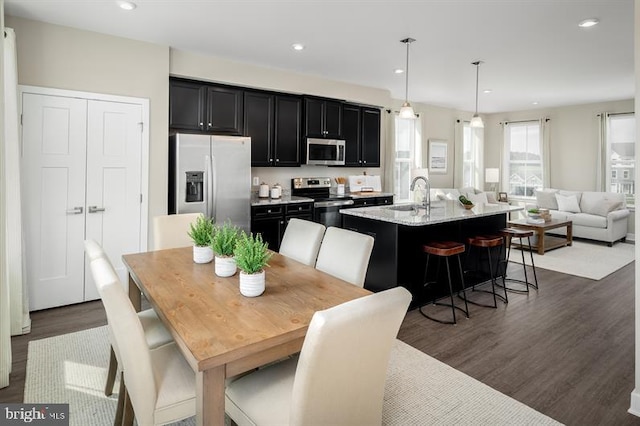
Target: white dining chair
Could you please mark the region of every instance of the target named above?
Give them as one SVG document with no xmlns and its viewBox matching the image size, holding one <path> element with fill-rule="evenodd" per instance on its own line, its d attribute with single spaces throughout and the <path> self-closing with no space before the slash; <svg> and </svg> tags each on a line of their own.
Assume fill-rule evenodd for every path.
<svg viewBox="0 0 640 426">
<path fill-rule="evenodd" d="M 132 425 L 134 416 L 138 425 L 160 425 L 174 422 L 196 415 L 196 378 L 194 372 L 179 351 L 175 343 L 169 343 L 151 350 L 147 343 L 146 334 L 139 317 L 116 275 L 111 274 L 109 262 L 106 258 L 100 258 L 91 262 L 91 269 L 95 279 L 106 311 L 110 333 L 114 338 L 115 347 L 123 367 L 121 390 L 115 424 Z"/>
<path fill-rule="evenodd" d="M 184 247 L 193 245 L 192 241 L 188 234 L 190 228 L 190 224 L 195 222 L 202 213 L 187 213 L 185 214 L 179 214 L 155 216 L 152 220 L 153 224 L 153 250 L 157 250 Z"/>
<path fill-rule="evenodd" d="M 295 357 L 258 370 L 227 384 L 225 395 L 225 410 L 228 416 L 239 425 L 381 425 L 386 374 L 391 349 L 411 299 L 411 295 L 403 286 L 359 298 L 314 314 L 310 323 L 299 357 Z"/>
<path fill-rule="evenodd" d="M 99 244 L 93 240 L 89 239 L 85 241 L 85 250 L 91 261 L 91 267 L 93 278 L 100 293 L 100 284 L 114 279 L 119 281 L 118 275 L 110 261 Z M 143 328 L 145 339 L 149 348 L 156 348 L 167 344 L 173 342 L 173 338 L 169 332 L 164 326 L 153 309 L 146 309 L 137 313 Z M 111 344 L 107 380 L 105 386 L 105 395 L 108 396 L 112 394 L 118 367 L 120 360 L 116 349 L 114 349 L 115 341 L 115 336 L 110 334 L 110 340 Z M 102 276 L 100 282 L 94 271 L 95 267 L 93 262 L 97 260 L 104 260 L 98 270 Z"/>
<path fill-rule="evenodd" d="M 326 229 L 324 225 L 309 221 L 296 218 L 291 218 L 288 223 L 280 246 L 279 253 L 285 256 L 293 259 L 310 266 L 314 266 L 316 261 L 322 240 Z"/>
<path fill-rule="evenodd" d="M 358 286 L 363 287 L 368 266 L 374 243 L 374 238 L 369 235 L 362 234 L 357 232 L 330 226 L 326 231 L 320 247 L 315 268 Z"/>
</svg>

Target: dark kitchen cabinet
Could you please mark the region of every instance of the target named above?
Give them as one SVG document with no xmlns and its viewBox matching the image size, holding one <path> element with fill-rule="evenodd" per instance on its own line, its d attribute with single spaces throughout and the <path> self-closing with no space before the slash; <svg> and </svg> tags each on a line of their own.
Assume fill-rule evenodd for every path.
<svg viewBox="0 0 640 426">
<path fill-rule="evenodd" d="M 288 222 L 293 217 L 311 221 L 313 218 L 313 202 L 283 204 L 272 204 L 261 206 L 252 206 L 251 211 L 251 232 L 262 234 L 263 241 L 267 242 L 271 250 L 278 251 Z"/>
<path fill-rule="evenodd" d="M 380 167 L 380 139 L 381 117 L 381 111 L 376 108 L 362 107 L 362 122 L 361 145 L 361 151 L 362 165 L 366 167 Z"/>
<path fill-rule="evenodd" d="M 251 137 L 252 151 L 252 167 L 269 166 L 300 166 L 302 101 L 300 97 L 275 95 L 265 92 L 245 92 L 244 105 L 244 135 Z"/>
<path fill-rule="evenodd" d="M 198 82 L 171 78 L 170 83 L 169 110 L 169 125 L 171 129 L 212 134 L 242 135 L 243 129 L 243 104 L 244 98 L 242 89 L 219 86 Z"/>
<path fill-rule="evenodd" d="M 343 138 L 345 141 L 345 166 L 368 167 L 380 167 L 380 133 L 381 115 L 379 109 L 351 104 L 343 104 Z"/>
<path fill-rule="evenodd" d="M 305 97 L 305 133 L 306 137 L 337 139 L 342 138 L 342 102 L 338 101 L 317 98 Z"/>
<path fill-rule="evenodd" d="M 354 198 L 353 208 L 358 207 L 367 207 L 383 205 L 389 205 L 393 204 L 393 196 L 382 196 L 378 197 L 373 196 L 369 197 Z"/>
</svg>

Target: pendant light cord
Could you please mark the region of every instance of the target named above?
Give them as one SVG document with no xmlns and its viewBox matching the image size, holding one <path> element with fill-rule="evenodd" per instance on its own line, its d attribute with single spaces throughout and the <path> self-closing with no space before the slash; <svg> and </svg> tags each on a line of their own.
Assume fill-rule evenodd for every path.
<svg viewBox="0 0 640 426">
<path fill-rule="evenodd" d="M 409 47 L 410 43 L 409 39 L 407 39 L 406 44 L 407 49 L 406 60 L 406 69 L 405 90 L 405 102 L 408 102 L 408 90 L 409 70 Z"/>
<path fill-rule="evenodd" d="M 475 61 L 476 69 L 477 69 L 476 76 L 476 88 L 475 107 L 475 112 L 476 116 L 478 113 L 478 101 L 479 73 L 479 69 L 480 61 L 476 62 Z"/>
</svg>

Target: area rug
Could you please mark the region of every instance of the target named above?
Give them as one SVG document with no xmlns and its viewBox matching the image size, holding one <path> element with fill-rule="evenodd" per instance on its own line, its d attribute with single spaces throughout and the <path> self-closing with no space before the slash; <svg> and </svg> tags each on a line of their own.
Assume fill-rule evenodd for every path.
<svg viewBox="0 0 640 426">
<path fill-rule="evenodd" d="M 571 246 L 554 249 L 547 252 L 543 255 L 534 254 L 534 261 L 536 268 L 546 269 L 571 275 L 583 277 L 595 280 L 599 280 L 618 270 L 634 261 L 635 255 L 635 245 L 627 243 L 617 243 L 612 247 L 602 244 L 574 240 Z M 522 264 L 520 251 L 512 248 L 510 261 Z M 525 250 L 525 262 L 527 266 L 531 264 L 529 253 Z"/>
<path fill-rule="evenodd" d="M 400 341 L 396 341 L 390 363 L 384 402 L 383 425 L 558 425 L 556 421 L 460 372 Z M 117 394 L 105 398 L 103 391 L 106 375 L 109 348 L 106 326 L 29 342 L 24 401 L 34 403 L 69 403 L 70 425 L 111 425 L 115 414 Z M 195 423 L 192 418 L 178 424 L 187 426 Z"/>
</svg>

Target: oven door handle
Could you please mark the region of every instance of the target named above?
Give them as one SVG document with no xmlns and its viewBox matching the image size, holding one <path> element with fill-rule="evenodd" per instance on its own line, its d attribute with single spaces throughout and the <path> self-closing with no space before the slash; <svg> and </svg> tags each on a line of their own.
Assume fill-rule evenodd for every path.
<svg viewBox="0 0 640 426">
<path fill-rule="evenodd" d="M 314 205 L 315 208 L 339 207 L 344 206 L 351 205 L 355 204 L 353 200 L 342 200 L 338 201 L 323 201 L 315 202 Z"/>
</svg>

